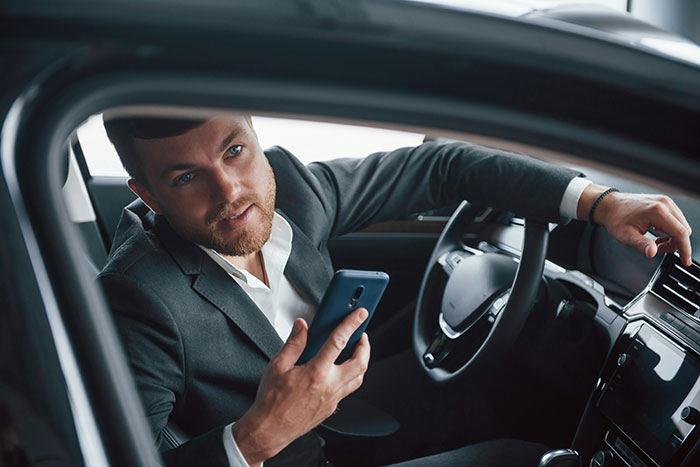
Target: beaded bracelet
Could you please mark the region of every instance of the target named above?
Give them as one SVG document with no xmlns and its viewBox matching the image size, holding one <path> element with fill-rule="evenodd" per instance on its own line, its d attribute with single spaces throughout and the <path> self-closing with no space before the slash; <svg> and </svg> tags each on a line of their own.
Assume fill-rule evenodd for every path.
<svg viewBox="0 0 700 467">
<path fill-rule="evenodd" d="M 592 206 L 589 213 L 589 222 L 593 224 L 596 224 L 593 220 L 594 211 L 602 200 L 608 195 L 611 193 L 620 191 L 616 188 L 609 188 L 601 194 L 599 196 L 595 201 Z"/>
</svg>

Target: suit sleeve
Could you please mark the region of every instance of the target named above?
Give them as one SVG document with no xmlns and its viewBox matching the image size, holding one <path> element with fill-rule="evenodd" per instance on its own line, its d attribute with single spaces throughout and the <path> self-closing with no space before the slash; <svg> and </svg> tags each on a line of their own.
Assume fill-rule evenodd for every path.
<svg viewBox="0 0 700 467">
<path fill-rule="evenodd" d="M 99 277 L 113 312 L 141 399 L 158 447 L 163 450 L 163 432 L 176 402 L 186 397 L 185 388 L 186 368 L 182 340 L 177 326 L 168 309 L 154 291 L 146 290 L 133 278 L 120 274 L 106 274 Z M 200 465 L 204 459 L 209 466 L 229 466 L 228 460 L 223 446 L 221 434 L 224 427 L 216 427 L 210 431 L 190 440 L 176 448 L 162 452 L 163 458 L 168 467 Z"/>
<path fill-rule="evenodd" d="M 312 163 L 308 167 L 318 180 L 331 211 L 331 236 L 341 235 L 361 229 L 370 224 L 457 203 L 465 199 L 474 204 L 512 211 L 519 215 L 554 222 L 560 219 L 559 208 L 564 191 L 572 178 L 581 174 L 575 171 L 521 155 L 459 142 L 447 144 L 429 142 L 413 148 L 402 148 L 394 151 L 373 154 L 363 159 L 341 159 L 333 161 Z"/>
</svg>

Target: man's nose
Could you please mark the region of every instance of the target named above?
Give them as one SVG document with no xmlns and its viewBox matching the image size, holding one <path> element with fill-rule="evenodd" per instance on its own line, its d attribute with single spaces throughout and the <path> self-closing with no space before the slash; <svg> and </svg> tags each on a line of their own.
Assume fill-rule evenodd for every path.
<svg viewBox="0 0 700 467">
<path fill-rule="evenodd" d="M 213 180 L 213 194 L 218 202 L 232 203 L 238 196 L 240 191 L 240 184 L 238 178 L 229 173 L 224 170 L 217 170 L 214 175 Z"/>
</svg>

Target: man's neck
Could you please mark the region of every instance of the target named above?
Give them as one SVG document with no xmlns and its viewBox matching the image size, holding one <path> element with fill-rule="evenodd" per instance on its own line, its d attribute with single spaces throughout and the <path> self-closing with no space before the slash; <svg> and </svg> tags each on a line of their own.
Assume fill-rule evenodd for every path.
<svg viewBox="0 0 700 467">
<path fill-rule="evenodd" d="M 263 256 L 261 251 L 257 251 L 244 256 L 237 256 L 221 255 L 237 268 L 246 270 L 268 286 L 270 286 L 267 280 L 267 276 L 264 267 L 264 263 Z"/>
</svg>

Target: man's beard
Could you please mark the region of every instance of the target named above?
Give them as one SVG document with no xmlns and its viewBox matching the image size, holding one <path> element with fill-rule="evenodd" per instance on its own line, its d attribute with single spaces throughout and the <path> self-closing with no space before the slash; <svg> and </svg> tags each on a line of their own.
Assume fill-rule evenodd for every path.
<svg viewBox="0 0 700 467">
<path fill-rule="evenodd" d="M 245 256 L 259 251 L 268 240 L 270 236 L 274 214 L 276 190 L 274 175 L 270 166 L 270 184 L 263 200 L 257 195 L 247 196 L 237 201 L 235 205 L 228 205 L 222 208 L 207 220 L 207 227 L 204 231 L 174 224 L 170 222 L 171 226 L 179 235 L 200 245 L 212 249 L 218 253 L 227 256 Z M 217 227 L 219 222 L 230 217 L 237 211 L 248 206 L 254 206 L 258 208 L 262 218 L 260 222 L 252 226 L 251 221 L 234 232 L 228 231 L 220 231 Z M 237 235 L 235 238 L 230 238 L 231 234 Z"/>
</svg>

